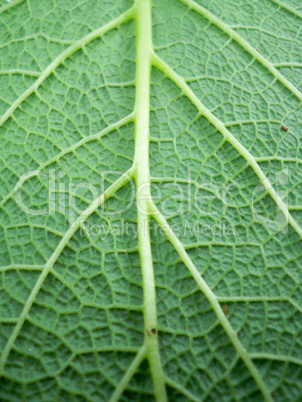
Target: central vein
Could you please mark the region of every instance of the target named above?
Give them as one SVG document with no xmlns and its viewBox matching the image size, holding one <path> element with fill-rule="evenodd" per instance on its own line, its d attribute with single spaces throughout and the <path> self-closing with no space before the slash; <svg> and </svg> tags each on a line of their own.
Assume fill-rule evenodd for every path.
<svg viewBox="0 0 302 402">
<path fill-rule="evenodd" d="M 155 287 L 151 250 L 149 220 L 150 220 L 150 209 L 149 204 L 151 197 L 151 190 L 149 166 L 149 124 L 150 102 L 150 84 L 151 62 L 153 50 L 152 41 L 151 12 L 151 0 L 137 0 L 136 5 L 136 63 L 137 67 L 136 76 L 135 126 L 135 155 L 134 162 L 136 170 L 135 175 L 137 190 L 138 236 L 138 246 L 140 255 L 142 271 L 144 296 L 144 317 L 145 335 L 146 355 L 149 361 L 152 378 L 154 386 L 155 396 L 158 401 L 163 401 L 167 400 L 164 375 L 160 359 L 158 344 Z"/>
</svg>

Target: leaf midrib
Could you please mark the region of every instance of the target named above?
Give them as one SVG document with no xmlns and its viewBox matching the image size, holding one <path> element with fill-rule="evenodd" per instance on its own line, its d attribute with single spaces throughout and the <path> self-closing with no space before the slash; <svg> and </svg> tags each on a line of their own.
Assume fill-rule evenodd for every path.
<svg viewBox="0 0 302 402">
<path fill-rule="evenodd" d="M 74 44 L 55 59 L 28 90 L 21 95 L 0 119 L 0 127 L 9 118 L 16 109 L 29 95 L 35 91 L 38 87 L 56 68 L 60 63 L 80 48 L 90 41 L 110 30 L 115 28 L 134 17 L 138 23 L 138 18 L 143 20 L 146 14 L 141 12 L 145 6 L 150 6 L 150 0 L 136 0 L 135 5 L 125 13 L 105 26 L 93 32 Z M 223 313 L 216 297 L 200 276 L 195 266 L 188 256 L 183 246 L 177 238 L 172 236 L 172 238 L 167 235 L 177 252 L 182 256 L 183 260 L 197 283 L 210 301 L 212 306 L 216 313 L 219 320 L 228 328 L 227 332 L 237 351 L 242 347 L 239 341 L 234 338 L 234 334 L 227 319 Z M 4 367 L 7 358 L 10 350 L 24 322 L 37 293 L 39 289 L 58 256 L 75 232 L 75 228 L 68 230 L 50 260 L 46 263 L 45 268 L 30 297 L 26 304 L 26 307 L 21 315 L 20 319 L 13 332 L 14 336 L 10 340 L 0 361 L 0 368 Z M 148 354 L 148 349 L 146 346 L 149 342 L 146 334 L 147 343 L 143 345 L 135 359 L 127 371 L 121 382 L 116 392 L 113 396 L 113 400 L 120 396 L 139 366 L 144 357 L 149 357 L 150 364 L 152 360 Z M 167 76 L 179 86 L 184 92 L 184 93 L 191 101 L 196 106 L 194 93 L 189 91 L 188 85 L 167 66 L 154 54 L 152 64 L 165 73 L 169 73 Z M 106 192 L 107 197 L 111 196 L 121 187 L 129 181 L 129 177 L 133 177 L 142 184 L 148 178 L 150 186 L 150 178 L 145 175 L 139 180 L 138 172 L 142 165 L 143 161 L 137 158 L 131 170 L 126 173 L 130 176 L 125 179 L 123 176 L 114 183 Z M 266 387 L 253 364 L 249 358 L 247 352 L 243 349 L 239 354 L 243 356 L 251 373 L 255 379 L 264 396 L 269 400 L 270 396 Z M 252 54 L 256 59 L 256 55 L 264 66 L 268 67 L 269 71 L 297 96 L 301 97 L 301 93 L 274 68 L 269 62 L 261 56 Z M 149 212 L 155 219 L 159 217 L 159 212 L 152 202 L 148 203 L 150 208 Z M 87 215 L 87 210 L 91 211 L 90 214 L 96 210 L 100 204 L 96 200 L 82 213 Z M 193 9 L 200 6 L 190 0 L 179 0 L 183 3 L 188 5 Z M 148 241 L 149 255 L 151 249 L 149 236 L 141 242 L 139 249 L 142 256 L 142 247 L 145 247 L 144 241 Z M 220 132 L 226 130 L 224 124 L 216 118 L 215 123 Z M 164 401 L 165 395 L 161 386 L 157 394 L 157 398 L 162 397 Z M 300 228 L 295 227 L 295 221 L 290 222 L 300 236 L 302 232 Z M 273 198 L 276 202 L 278 206 L 284 207 L 276 197 L 273 191 Z M 146 118 L 146 109 L 141 116 L 141 124 Z M 139 59 L 140 55 L 138 46 L 137 67 L 139 70 Z M 147 139 L 145 131 L 144 136 L 144 145 L 149 139 L 149 131 Z M 143 75 L 148 81 L 148 87 L 150 84 L 150 76 Z M 106 200 L 103 194 L 99 199 L 102 203 Z M 166 223 L 165 219 L 162 215 L 159 222 Z M 140 212 L 138 212 L 138 220 L 142 219 Z M 232 32 L 232 38 L 236 40 L 236 36 L 233 35 L 236 32 Z M 196 107 L 200 109 L 200 105 L 202 105 L 202 112 L 204 107 L 201 103 Z M 211 115 L 209 120 L 213 125 L 213 119 Z M 207 18 L 211 14 L 204 9 L 206 12 Z M 14 5 L 19 3 L 23 0 L 17 0 Z M 5 9 L 9 9 L 11 5 L 6 5 Z M 137 91 L 140 91 L 140 85 L 137 85 Z M 153 51 L 149 46 L 150 56 Z M 142 265 L 146 262 L 142 257 Z M 211 15 L 209 20 L 213 20 L 213 15 Z M 214 18 L 214 23 L 220 20 Z M 137 135 L 142 135 L 141 130 Z M 139 44 L 139 32 L 137 36 Z M 177 76 L 177 80 L 171 79 Z M 146 217 L 145 215 L 142 220 L 145 221 Z M 231 144 L 234 145 L 233 137 Z M 137 126 L 137 115 L 135 119 Z M 242 151 L 241 144 L 236 140 L 239 144 Z M 156 326 L 156 315 L 154 323 Z M 223 30 L 227 27 L 223 25 Z M 149 173 L 149 163 L 147 167 Z M 136 136 L 136 145 L 138 136 Z M 1 7 L 0 12 L 4 9 Z M 151 323 L 147 320 L 148 325 Z M 150 128 L 148 124 L 147 130 Z M 228 133 L 228 140 L 230 138 Z"/>
</svg>

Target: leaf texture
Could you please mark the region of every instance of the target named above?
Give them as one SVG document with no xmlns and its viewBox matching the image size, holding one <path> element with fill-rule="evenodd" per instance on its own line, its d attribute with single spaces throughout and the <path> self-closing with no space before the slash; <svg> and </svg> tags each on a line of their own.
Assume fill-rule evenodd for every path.
<svg viewBox="0 0 302 402">
<path fill-rule="evenodd" d="M 0 269 L 0 401 L 230 401 L 235 400 L 296 401 L 302 399 L 302 151 L 301 146 L 302 52 L 302 7 L 299 0 L 257 0 L 253 1 L 207 0 L 92 0 L 15 0 L 0 7 Z"/>
</svg>

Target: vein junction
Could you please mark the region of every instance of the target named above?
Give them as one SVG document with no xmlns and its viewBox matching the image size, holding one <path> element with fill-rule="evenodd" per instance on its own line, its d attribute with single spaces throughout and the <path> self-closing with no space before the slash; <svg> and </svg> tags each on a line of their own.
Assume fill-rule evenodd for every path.
<svg viewBox="0 0 302 402">
<path fill-rule="evenodd" d="M 155 399 L 163 402 L 167 400 L 166 383 L 176 388 L 190 399 L 195 400 L 194 396 L 165 376 L 159 351 L 155 285 L 152 257 L 149 222 L 152 217 L 159 223 L 168 238 L 215 312 L 218 320 L 264 396 L 265 400 L 270 401 L 272 396 L 252 360 L 261 357 L 249 355 L 239 340 L 220 306 L 218 298 L 203 279 L 181 243 L 169 226 L 165 218 L 160 212 L 152 200 L 151 193 L 151 182 L 149 168 L 149 153 L 150 73 L 152 65 L 159 69 L 181 89 L 183 93 L 197 108 L 221 133 L 247 161 L 261 180 L 265 183 L 267 190 L 301 238 L 302 230 L 293 219 L 270 185 L 253 156 L 237 141 L 220 121 L 205 108 L 182 78 L 154 54 L 152 42 L 151 0 L 136 0 L 135 5 L 128 11 L 110 23 L 88 35 L 68 48 L 52 62 L 41 74 L 32 86 L 18 98 L 0 119 L 0 127 L 9 118 L 20 104 L 39 87 L 44 80 L 67 58 L 84 45 L 134 17 L 136 24 L 136 63 L 137 67 L 135 85 L 137 90 L 134 113 L 98 135 L 106 134 L 116 127 L 131 121 L 135 122 L 135 155 L 132 167 L 112 185 L 87 208 L 65 234 L 47 263 L 42 267 L 40 276 L 25 305 L 0 359 L 0 376 L 3 372 L 10 352 L 21 330 L 36 296 L 61 253 L 81 224 L 109 198 L 132 179 L 136 181 L 137 191 L 138 249 L 140 255 L 144 294 L 144 342 L 113 394 L 111 398 L 111 402 L 119 399 L 143 360 L 148 359 L 154 386 Z M 226 32 L 234 39 L 254 55 L 254 49 L 250 48 L 238 35 L 217 18 L 191 0 L 180 0 L 185 4 L 197 11 Z M 265 66 L 290 90 L 298 97 L 302 94 L 288 81 L 267 61 L 263 57 L 256 54 L 260 62 Z M 13 194 L 12 192 L 1 204 L 5 203 Z M 50 159 L 39 171 L 52 162 Z M 62 155 L 66 155 L 68 151 L 62 151 Z"/>
</svg>

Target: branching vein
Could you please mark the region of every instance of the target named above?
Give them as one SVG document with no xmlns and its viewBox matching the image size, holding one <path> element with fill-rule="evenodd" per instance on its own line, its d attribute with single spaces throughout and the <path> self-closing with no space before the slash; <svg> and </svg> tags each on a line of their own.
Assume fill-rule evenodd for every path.
<svg viewBox="0 0 302 402">
<path fill-rule="evenodd" d="M 0 203 L 0 207 L 6 203 L 23 185 L 26 181 L 33 177 L 37 176 L 47 167 L 56 162 L 60 159 L 67 154 L 75 151 L 79 148 L 85 144 L 95 140 L 99 139 L 113 131 L 118 129 L 132 122 L 133 122 L 134 117 L 133 113 L 118 121 L 108 126 L 100 132 L 84 138 L 73 145 L 63 150 L 59 153 L 42 164 L 36 170 L 29 172 L 25 175 L 21 177 L 14 188 L 4 197 Z"/>
<path fill-rule="evenodd" d="M 8 10 L 25 1 L 26 0 L 15 0 L 11 1 L 12 2 L 6 4 L 1 7 L 0 8 L 0 14 Z"/>
<path fill-rule="evenodd" d="M 297 365 L 302 366 L 302 359 L 290 356 L 273 354 L 261 353 L 254 353 L 250 355 L 252 359 L 257 359 L 270 360 L 283 362 L 288 363 L 292 363 Z"/>
<path fill-rule="evenodd" d="M 278 195 L 265 175 L 259 165 L 251 154 L 231 133 L 218 118 L 217 118 L 206 108 L 187 84 L 184 79 L 173 70 L 162 60 L 156 55 L 153 56 L 153 65 L 161 71 L 182 90 L 184 95 L 195 105 L 199 112 L 208 119 L 208 120 L 240 154 L 249 164 L 259 178 L 261 183 L 273 199 L 284 216 L 286 221 L 291 225 L 298 235 L 302 238 L 302 229 L 289 212 L 287 205 L 282 200 Z"/>
<path fill-rule="evenodd" d="M 210 11 L 199 5 L 195 1 L 191 0 L 178 0 L 186 5 L 196 12 L 204 17 L 224 32 L 231 38 L 237 42 L 243 49 L 253 56 L 253 58 L 263 65 L 268 71 L 290 91 L 300 100 L 302 100 L 302 93 L 282 74 L 275 68 L 273 64 L 264 57 L 251 45 L 241 36 L 237 33 L 225 23 L 214 15 Z"/>
<path fill-rule="evenodd" d="M 127 184 L 133 178 L 133 167 L 117 180 L 100 196 L 94 200 L 91 204 L 76 220 L 70 227 L 43 268 L 42 272 L 35 285 L 26 302 L 16 325 L 4 349 L 0 359 L 0 377 L 2 376 L 5 365 L 10 352 L 22 328 L 24 321 L 25 321 L 33 303 L 45 280 L 60 255 L 72 237 L 79 228 L 81 224 L 103 204 L 105 200 L 113 196 L 119 189 Z"/>
<path fill-rule="evenodd" d="M 89 43 L 105 34 L 114 29 L 119 27 L 120 25 L 129 21 L 134 17 L 134 8 L 130 9 L 118 17 L 102 27 L 95 30 L 76 42 L 72 45 L 66 49 L 53 60 L 41 74 L 37 80 L 25 91 L 16 99 L 3 115 L 0 119 L 0 127 L 11 117 L 13 113 L 20 105 L 26 99 L 37 90 L 40 85 L 54 72 L 56 68 L 64 62 L 68 58 L 77 51 L 82 48 Z"/>
<path fill-rule="evenodd" d="M 236 334 L 225 315 L 215 295 L 203 279 L 178 238 L 174 233 L 166 220 L 152 201 L 149 206 L 152 210 L 152 214 L 154 218 L 158 223 L 170 242 L 178 253 L 183 262 L 190 272 L 192 276 L 202 292 L 210 303 L 221 325 L 224 329 L 238 354 L 244 362 L 254 379 L 262 393 L 266 401 L 272 401 L 269 391 L 256 367 L 253 363 L 248 353 L 239 340 Z"/>
<path fill-rule="evenodd" d="M 293 7 L 280 0 L 269 0 L 272 2 L 282 8 L 288 11 L 294 15 L 300 18 L 302 18 L 302 12 L 301 12 L 297 10 Z"/>
<path fill-rule="evenodd" d="M 39 97 L 38 88 L 65 60 L 89 43 L 132 19 L 136 22 L 136 76 L 135 80 L 136 94 L 134 112 L 98 133 L 87 137 L 59 153 L 19 180 L 15 187 L 0 203 L 0 207 L 16 193 L 28 179 L 38 175 L 47 167 L 69 153 L 73 152 L 86 143 L 98 139 L 131 122 L 135 124 L 135 154 L 132 167 L 118 179 L 101 195 L 93 201 L 83 213 L 79 216 L 62 237 L 50 258 L 44 265 L 8 265 L 0 268 L 0 273 L 12 270 L 35 270 L 40 274 L 25 304 L 19 318 L 2 318 L 1 322 L 15 324 L 0 359 L 0 378 L 3 373 L 10 353 L 26 320 L 34 325 L 38 325 L 29 314 L 33 304 L 48 275 L 52 274 L 67 288 L 77 296 L 71 284 L 54 269 L 54 265 L 71 239 L 83 223 L 109 198 L 115 195 L 118 190 L 134 179 L 137 189 L 136 196 L 138 232 L 138 250 L 140 257 L 143 282 L 144 302 L 143 307 L 118 304 L 105 305 L 84 303 L 78 296 L 81 303 L 91 307 L 106 310 L 117 308 L 127 310 L 142 311 L 144 316 L 144 344 L 139 347 L 112 347 L 72 349 L 72 355 L 65 363 L 57 374 L 61 372 L 67 367 L 77 354 L 95 353 L 113 350 L 137 354 L 111 395 L 110 402 L 115 402 L 119 400 L 144 359 L 148 360 L 157 401 L 163 402 L 167 400 L 166 384 L 174 388 L 188 399 L 197 402 L 199 399 L 184 387 L 174 381 L 164 373 L 159 350 L 157 317 L 155 283 L 150 236 L 150 217 L 155 219 L 176 251 L 200 290 L 206 297 L 217 317 L 214 325 L 221 325 L 229 338 L 237 353 L 234 366 L 240 356 L 267 402 L 272 400 L 269 389 L 252 360 L 265 359 L 302 365 L 302 360 L 296 357 L 259 353 L 249 354 L 237 336 L 221 307 L 220 302 L 238 303 L 243 302 L 288 302 L 301 313 L 302 309 L 289 297 L 220 297 L 216 296 L 201 275 L 186 251 L 190 247 L 218 245 L 219 242 L 198 243 L 184 246 L 172 230 L 166 219 L 157 208 L 151 196 L 151 182 L 157 180 L 170 180 L 169 178 L 151 179 L 149 167 L 149 151 L 150 77 L 152 64 L 175 84 L 197 109 L 223 136 L 223 142 L 228 141 L 248 163 L 296 233 L 302 238 L 302 229 L 291 215 L 287 206 L 277 194 L 259 165 L 260 162 L 275 160 L 282 162 L 302 162 L 293 158 L 265 157 L 257 159 L 232 135 L 227 126 L 252 123 L 256 125 L 256 121 L 243 121 L 223 123 L 199 100 L 186 81 L 154 53 L 152 41 L 151 0 L 136 0 L 133 7 L 115 19 L 72 44 L 60 54 L 41 72 L 20 69 L 2 70 L 2 74 L 23 74 L 37 78 L 32 85 L 17 98 L 0 118 L 0 128 L 13 115 L 16 109 L 31 95 L 36 92 Z M 192 0 L 178 0 L 205 18 L 229 36 L 229 41 L 234 40 L 247 52 L 267 69 L 272 75 L 277 80 L 301 101 L 302 93 L 276 67 L 301 67 L 302 63 L 285 63 L 273 64 L 264 57 L 230 26 L 222 21 L 209 11 Z M 302 13 L 280 0 L 270 0 L 283 9 L 302 19 Z M 16 0 L 11 3 L 0 7 L 0 14 L 20 3 L 25 0 Z M 233 394 L 232 386 L 227 377 L 233 368 L 232 364 L 224 374 Z M 183 332 L 162 328 L 162 330 L 174 334 Z M 113 385 L 114 381 L 107 373 L 103 376 Z M 40 328 L 54 334 L 53 330 L 45 327 L 41 323 Z M 213 383 L 206 396 L 210 393 L 214 385 Z M 234 244 L 221 243 L 233 247 Z M 279 124 L 277 120 L 270 121 Z M 208 327 L 209 332 L 214 328 Z M 179 179 L 173 178 L 174 182 Z"/>
<path fill-rule="evenodd" d="M 142 361 L 146 358 L 146 348 L 144 344 L 140 349 L 132 363 L 128 368 L 125 374 L 116 388 L 114 392 L 109 401 L 110 402 L 116 402 L 118 401 L 128 385 L 128 384 L 140 365 Z"/>
</svg>

